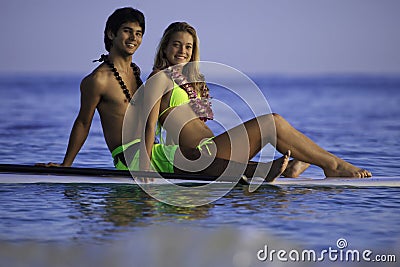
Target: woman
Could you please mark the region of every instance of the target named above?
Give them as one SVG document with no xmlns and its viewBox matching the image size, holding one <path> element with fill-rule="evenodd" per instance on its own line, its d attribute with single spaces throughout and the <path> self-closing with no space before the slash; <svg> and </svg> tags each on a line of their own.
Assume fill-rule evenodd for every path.
<svg viewBox="0 0 400 267">
<path fill-rule="evenodd" d="M 266 114 L 250 120 L 215 137 L 204 121 L 213 117 L 208 100 L 208 90 L 205 85 L 204 78 L 200 73 L 196 62 L 200 60 L 197 34 L 194 28 L 185 22 L 174 22 L 166 29 L 159 45 L 154 64 L 154 70 L 146 84 L 144 103 L 148 108 L 148 115 L 145 133 L 146 140 L 145 147 L 148 156 L 152 149 L 154 137 L 155 126 L 158 121 L 167 130 L 168 136 L 167 140 L 180 146 L 207 152 L 217 158 L 243 163 L 254 164 L 250 160 L 268 143 L 274 145 L 277 150 L 283 154 L 290 150 L 292 157 L 306 168 L 310 163 L 322 168 L 326 177 L 358 177 L 362 178 L 371 176 L 370 172 L 356 167 L 321 148 L 311 140 L 291 126 L 284 118 L 277 114 Z M 142 158 L 143 168 L 148 168 L 148 159 Z M 194 82 L 185 84 L 185 78 Z M 181 92 L 186 90 L 186 96 Z M 178 83 L 182 83 L 179 88 Z"/>
</svg>

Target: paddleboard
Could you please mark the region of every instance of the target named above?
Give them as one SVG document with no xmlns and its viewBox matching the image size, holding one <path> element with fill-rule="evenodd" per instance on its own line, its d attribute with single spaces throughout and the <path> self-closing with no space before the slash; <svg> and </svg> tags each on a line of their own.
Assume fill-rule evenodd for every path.
<svg viewBox="0 0 400 267">
<path fill-rule="evenodd" d="M 161 173 L 162 178 L 160 178 L 160 174 L 156 174 L 151 172 L 132 172 L 106 169 L 86 168 L 39 167 L 26 165 L 0 164 L 0 184 L 11 183 L 11 184 L 24 183 L 79 183 L 102 184 L 133 184 L 144 183 L 159 184 L 174 183 L 178 184 L 183 183 L 209 183 L 215 181 L 218 177 L 207 176 L 192 174 L 181 174 Z M 365 187 L 400 187 L 400 177 L 374 177 L 370 178 L 279 178 L 269 183 L 264 182 L 261 178 L 254 178 L 250 181 L 257 184 L 281 186 L 342 186 Z M 239 177 L 220 177 L 217 183 L 229 183 L 236 182 Z M 243 185 L 251 180 L 245 181 L 242 178 L 240 181 Z"/>
<path fill-rule="evenodd" d="M 238 182 L 242 184 L 248 184 L 247 181 L 240 177 L 233 177 L 225 176 L 221 177 L 200 175 L 191 173 L 185 174 L 163 173 L 139 171 L 127 171 L 112 169 L 88 168 L 64 167 L 46 167 L 26 165 L 6 164 L 0 164 L 0 183 L 96 183 L 113 184 L 117 183 L 122 184 L 153 183 L 153 184 L 180 183 L 209 183 L 215 181 L 229 183 L 240 181 Z"/>
<path fill-rule="evenodd" d="M 368 178 L 279 178 L 269 184 L 274 184 L 282 186 L 286 185 L 313 186 L 342 186 L 365 187 L 400 187 L 400 177 L 372 177 Z"/>
</svg>

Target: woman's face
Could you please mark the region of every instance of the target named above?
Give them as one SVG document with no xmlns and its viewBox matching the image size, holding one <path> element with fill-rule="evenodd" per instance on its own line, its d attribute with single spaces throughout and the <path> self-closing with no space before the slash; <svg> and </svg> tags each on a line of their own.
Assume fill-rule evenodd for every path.
<svg viewBox="0 0 400 267">
<path fill-rule="evenodd" d="M 187 32 L 175 32 L 171 37 L 164 52 L 168 61 L 169 61 L 170 65 L 183 64 L 190 62 L 192 56 L 193 46 L 193 39 L 192 35 Z"/>
</svg>

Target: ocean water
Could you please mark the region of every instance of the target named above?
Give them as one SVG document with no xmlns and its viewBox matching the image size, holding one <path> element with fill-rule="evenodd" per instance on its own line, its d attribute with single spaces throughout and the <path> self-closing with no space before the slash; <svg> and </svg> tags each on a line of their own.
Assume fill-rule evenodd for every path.
<svg viewBox="0 0 400 267">
<path fill-rule="evenodd" d="M 0 262 L 2 266 L 83 266 L 87 264 L 101 266 L 269 266 L 284 266 L 285 262 L 277 259 L 262 261 L 256 257 L 261 249 L 314 250 L 318 252 L 330 248 L 338 250 L 338 240 L 348 245 L 339 249 L 371 250 L 374 255 L 395 255 L 400 262 L 400 188 L 373 188 L 297 186 L 264 186 L 254 193 L 249 193 L 246 187 L 238 186 L 221 199 L 204 206 L 192 208 L 173 207 L 155 200 L 138 187 L 133 185 L 45 184 L 0 184 Z M 267 99 L 272 111 L 281 114 L 294 126 L 329 151 L 356 165 L 371 170 L 374 176 L 400 177 L 400 106 L 400 77 L 359 76 L 286 77 L 282 76 L 258 76 L 253 78 Z M 0 77 L 0 163 L 31 164 L 38 162 L 62 162 L 70 131 L 79 107 L 79 75 L 15 75 Z M 87 140 L 73 166 L 86 167 L 113 168 L 111 157 L 105 145 L 97 113 Z M 245 116 L 250 117 L 237 102 L 217 90 L 211 93 Z M 323 177 L 322 170 L 311 166 L 302 177 Z M 342 266 L 344 260 L 325 260 L 329 265 Z M 307 266 L 315 263 L 309 261 L 296 263 Z M 350 264 L 364 266 L 366 262 L 352 262 Z M 233 120 L 219 113 L 221 120 Z M 259 155 L 256 160 L 264 160 Z M 397 266 L 386 262 L 387 266 Z"/>
</svg>

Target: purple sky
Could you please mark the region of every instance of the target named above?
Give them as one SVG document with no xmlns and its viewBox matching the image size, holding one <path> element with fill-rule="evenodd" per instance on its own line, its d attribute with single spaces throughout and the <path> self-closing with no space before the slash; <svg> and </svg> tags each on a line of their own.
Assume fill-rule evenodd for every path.
<svg viewBox="0 0 400 267">
<path fill-rule="evenodd" d="M 200 37 L 202 60 L 213 61 L 226 64 L 249 74 L 257 73 L 298 75 L 307 74 L 342 73 L 400 74 L 400 15 L 400 0 L 301 0 L 297 1 L 281 0 L 261 0 L 241 1 L 221 0 L 183 1 L 171 0 L 165 1 L 143 0 L 139 1 L 57 0 L 1 0 L 0 5 L 0 21 L 2 29 L 0 72 L 46 72 L 87 74 L 97 65 L 90 61 L 105 52 L 103 41 L 103 32 L 106 19 L 117 7 L 132 6 L 142 10 L 146 17 L 147 27 L 143 42 L 134 59 L 147 74 L 151 69 L 156 47 L 164 29 L 173 21 L 186 21 L 195 26 Z"/>
</svg>

